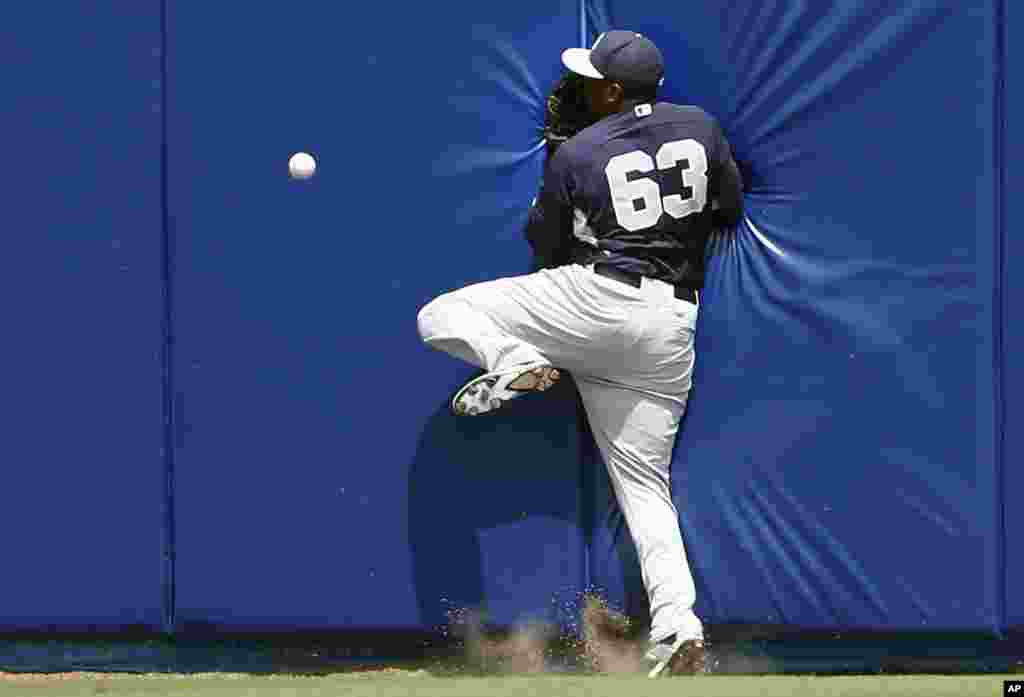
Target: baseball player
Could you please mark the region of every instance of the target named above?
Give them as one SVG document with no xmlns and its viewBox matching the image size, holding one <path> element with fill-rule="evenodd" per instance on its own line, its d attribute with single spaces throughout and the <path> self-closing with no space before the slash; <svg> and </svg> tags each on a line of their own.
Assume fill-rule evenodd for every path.
<svg viewBox="0 0 1024 697">
<path fill-rule="evenodd" d="M 551 138 L 542 184 L 530 210 L 525 232 L 540 268 L 534 273 L 475 284 L 440 296 L 419 311 L 418 328 L 424 342 L 485 370 L 455 393 L 451 405 L 457 415 L 480 415 L 497 410 L 508 400 L 550 388 L 565 370 L 575 378 L 586 413 L 637 550 L 651 611 L 649 676 L 707 671 L 703 624 L 693 611 L 696 593 L 670 488 L 670 462 L 678 428 L 687 403 L 694 363 L 694 341 L 707 240 L 715 225 L 734 225 L 742 214 L 742 179 L 718 121 L 699 108 L 656 101 L 664 70 L 662 54 L 649 39 L 632 31 L 607 31 L 588 49 L 565 49 L 561 59 L 578 87 L 591 124 L 569 138 Z M 571 108 L 574 97 L 563 84 L 549 107 Z"/>
</svg>

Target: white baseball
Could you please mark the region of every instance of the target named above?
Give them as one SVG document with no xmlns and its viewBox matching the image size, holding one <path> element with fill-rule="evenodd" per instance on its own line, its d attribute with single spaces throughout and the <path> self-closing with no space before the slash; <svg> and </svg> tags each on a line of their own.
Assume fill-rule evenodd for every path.
<svg viewBox="0 0 1024 697">
<path fill-rule="evenodd" d="M 303 152 L 297 152 L 289 159 L 289 171 L 293 179 L 308 179 L 314 175 L 316 167 L 316 163 L 314 159 L 310 154 Z"/>
</svg>

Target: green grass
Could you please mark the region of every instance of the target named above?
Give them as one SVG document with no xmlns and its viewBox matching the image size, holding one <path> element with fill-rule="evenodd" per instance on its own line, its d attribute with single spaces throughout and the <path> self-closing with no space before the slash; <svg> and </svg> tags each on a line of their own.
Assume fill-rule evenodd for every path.
<svg viewBox="0 0 1024 697">
<path fill-rule="evenodd" d="M 995 697 L 1003 694 L 1003 680 L 1021 676 L 984 675 L 980 676 L 727 676 L 677 677 L 653 680 L 631 675 L 518 675 L 450 677 L 423 671 L 386 670 L 304 677 L 284 675 L 254 676 L 245 674 L 141 675 L 117 674 L 32 675 L 0 676 L 0 697 L 44 697 L 96 695 L 107 697 L 265 697 L 668 697 L 876 697 L 881 696 L 934 697 Z"/>
</svg>

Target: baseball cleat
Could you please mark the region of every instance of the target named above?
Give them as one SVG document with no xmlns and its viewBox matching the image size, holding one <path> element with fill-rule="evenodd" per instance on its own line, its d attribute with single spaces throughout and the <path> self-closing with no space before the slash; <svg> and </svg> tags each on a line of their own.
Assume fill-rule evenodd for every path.
<svg viewBox="0 0 1024 697">
<path fill-rule="evenodd" d="M 648 678 L 655 678 L 665 675 L 697 675 L 709 673 L 709 662 L 705 642 L 700 639 L 681 639 L 674 635 L 650 647 L 644 658 L 651 667 L 648 673 Z"/>
<path fill-rule="evenodd" d="M 498 409 L 505 402 L 531 392 L 544 392 L 558 382 L 560 371 L 547 362 L 532 362 L 507 369 L 483 374 L 467 382 L 454 396 L 451 403 L 453 412 L 457 415 L 477 415 Z"/>
</svg>

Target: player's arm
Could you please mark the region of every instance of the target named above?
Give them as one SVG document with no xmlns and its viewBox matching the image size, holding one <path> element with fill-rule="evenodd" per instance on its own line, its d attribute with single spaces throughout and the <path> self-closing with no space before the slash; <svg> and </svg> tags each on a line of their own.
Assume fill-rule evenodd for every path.
<svg viewBox="0 0 1024 697">
<path fill-rule="evenodd" d="M 572 243 L 572 223 L 571 182 L 567 160 L 560 147 L 554 156 L 547 158 L 540 190 L 529 211 L 524 235 L 533 249 L 535 268 L 552 268 L 569 263 Z"/>
<path fill-rule="evenodd" d="M 716 223 L 723 226 L 734 226 L 740 221 L 743 211 L 743 179 L 739 169 L 733 157 L 729 144 L 724 135 L 719 132 L 719 142 L 716 147 L 715 166 L 712 172 L 712 182 L 716 204 L 714 212 Z"/>
</svg>

